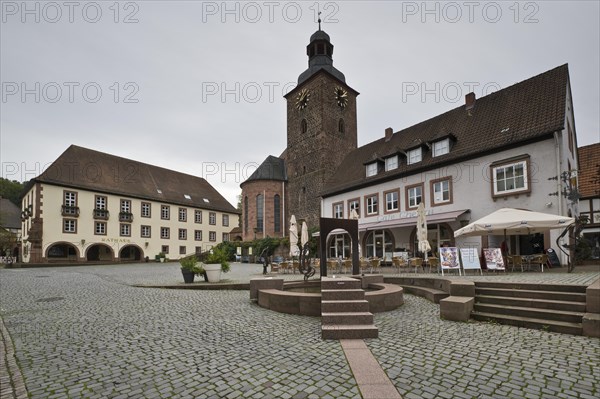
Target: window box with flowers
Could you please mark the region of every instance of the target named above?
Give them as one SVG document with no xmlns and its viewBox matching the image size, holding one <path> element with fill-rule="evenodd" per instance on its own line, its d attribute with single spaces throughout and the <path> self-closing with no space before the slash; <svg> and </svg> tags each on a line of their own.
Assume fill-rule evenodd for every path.
<svg viewBox="0 0 600 399">
<path fill-rule="evenodd" d="M 129 212 L 120 212 L 119 215 L 119 221 L 122 222 L 132 222 L 133 220 L 133 213 Z"/>
</svg>

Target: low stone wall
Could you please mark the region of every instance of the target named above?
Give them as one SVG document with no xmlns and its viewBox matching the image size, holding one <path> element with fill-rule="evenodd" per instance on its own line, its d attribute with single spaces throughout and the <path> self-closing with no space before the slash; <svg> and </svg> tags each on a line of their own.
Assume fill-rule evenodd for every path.
<svg viewBox="0 0 600 399">
<path fill-rule="evenodd" d="M 251 300 L 258 299 L 258 306 L 282 313 L 297 314 L 311 316 L 321 316 L 321 293 L 306 293 L 284 290 L 287 288 L 298 288 L 315 287 L 320 286 L 320 281 L 302 282 L 293 282 L 283 283 L 283 279 L 271 279 L 257 278 L 251 280 L 250 287 L 250 296 Z M 377 290 L 365 292 L 365 298 L 369 303 L 369 309 L 371 313 L 375 313 L 393 310 L 403 305 L 403 288 L 397 285 L 381 283 L 369 283 L 369 287 Z M 368 279 L 365 281 L 378 281 L 384 279 Z"/>
<path fill-rule="evenodd" d="M 586 288 L 586 312 L 583 317 L 582 322 L 582 332 L 584 336 L 596 337 L 600 337 L 600 278 Z"/>
</svg>

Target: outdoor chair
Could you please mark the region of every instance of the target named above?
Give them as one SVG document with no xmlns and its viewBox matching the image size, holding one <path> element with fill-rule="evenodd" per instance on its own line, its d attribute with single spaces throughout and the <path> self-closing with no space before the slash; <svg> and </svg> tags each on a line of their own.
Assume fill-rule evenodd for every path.
<svg viewBox="0 0 600 399">
<path fill-rule="evenodd" d="M 429 257 L 428 260 L 429 272 L 430 274 L 432 271 L 438 274 L 440 262 L 439 264 L 439 258 L 435 257 Z"/>
<path fill-rule="evenodd" d="M 413 267 L 414 267 L 414 272 L 417 273 L 417 269 L 423 267 L 423 259 L 421 258 L 411 258 L 409 261 L 410 266 Z"/>
<path fill-rule="evenodd" d="M 298 269 L 299 272 L 299 268 L 300 264 L 299 261 L 293 261 L 292 264 L 292 272 L 295 274 Z"/>
<path fill-rule="evenodd" d="M 544 265 L 547 264 L 548 258 L 549 257 L 545 254 L 541 254 L 533 257 L 530 261 L 530 266 L 535 266 L 540 268 L 541 272 L 545 271 L 544 270 Z"/>
<path fill-rule="evenodd" d="M 289 269 L 289 262 L 285 261 L 283 263 L 282 261 L 279 265 L 280 272 L 287 274 L 287 273 Z"/>
<path fill-rule="evenodd" d="M 401 269 L 406 268 L 408 268 L 408 264 L 406 260 L 406 259 L 399 257 L 393 257 L 392 260 L 392 264 L 398 271 L 398 273 L 401 273 Z"/>
<path fill-rule="evenodd" d="M 365 273 L 369 268 L 369 263 L 366 259 L 362 258 L 360 260 L 360 269 L 361 273 Z"/>
<path fill-rule="evenodd" d="M 348 273 L 348 270 L 351 274 L 352 272 L 352 259 L 344 259 L 343 262 L 344 273 Z"/>
<path fill-rule="evenodd" d="M 271 272 L 274 273 L 279 273 L 280 268 L 280 264 L 276 262 L 273 262 L 269 265 L 271 265 Z"/>
<path fill-rule="evenodd" d="M 380 271 L 381 260 L 377 257 L 375 257 L 370 260 L 371 273 Z"/>
<path fill-rule="evenodd" d="M 327 259 L 327 270 L 328 274 L 331 273 L 336 273 L 337 271 L 337 260 L 333 259 L 329 259 L 328 261 Z"/>
<path fill-rule="evenodd" d="M 518 255 L 507 256 L 508 263 L 511 267 L 511 272 L 514 272 L 515 268 L 516 267 L 521 269 L 521 272 L 523 272 L 523 260 L 522 256 Z"/>
</svg>

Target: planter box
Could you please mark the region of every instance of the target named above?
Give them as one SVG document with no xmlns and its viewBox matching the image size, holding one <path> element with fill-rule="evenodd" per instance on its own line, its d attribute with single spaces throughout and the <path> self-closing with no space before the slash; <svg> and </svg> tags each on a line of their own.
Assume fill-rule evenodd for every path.
<svg viewBox="0 0 600 399">
<path fill-rule="evenodd" d="M 220 281 L 221 269 L 221 264 L 207 264 L 203 266 L 206 273 L 208 277 L 208 281 L 211 283 L 215 283 Z"/>
</svg>

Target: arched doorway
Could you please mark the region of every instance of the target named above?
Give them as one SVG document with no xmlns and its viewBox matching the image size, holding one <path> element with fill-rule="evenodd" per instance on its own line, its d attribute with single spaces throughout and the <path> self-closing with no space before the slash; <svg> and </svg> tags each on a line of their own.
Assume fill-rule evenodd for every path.
<svg viewBox="0 0 600 399">
<path fill-rule="evenodd" d="M 46 257 L 49 262 L 56 261 L 77 261 L 79 258 L 79 254 L 78 250 L 74 245 L 70 243 L 60 242 L 61 243 L 56 243 L 49 246 L 46 252 Z"/>
<path fill-rule="evenodd" d="M 327 256 L 330 258 L 349 258 L 351 255 L 351 239 L 349 233 L 340 233 L 334 234 L 330 234 L 327 241 Z"/>
<path fill-rule="evenodd" d="M 112 248 L 106 245 L 102 244 L 95 244 L 91 246 L 87 249 L 86 257 L 87 261 L 110 261 L 110 262 L 114 261 L 114 257 Z"/>
<path fill-rule="evenodd" d="M 365 253 L 364 257 L 376 257 L 383 259 L 387 257 L 391 258 L 394 248 L 394 237 L 388 230 L 374 230 L 367 233 L 364 240 Z"/>
<path fill-rule="evenodd" d="M 141 249 L 134 245 L 128 245 L 123 247 L 120 251 L 119 256 L 119 260 L 125 262 L 141 261 L 143 255 Z"/>
</svg>

